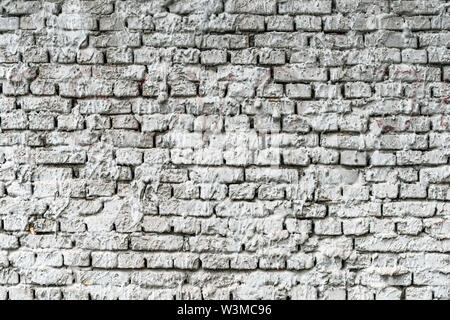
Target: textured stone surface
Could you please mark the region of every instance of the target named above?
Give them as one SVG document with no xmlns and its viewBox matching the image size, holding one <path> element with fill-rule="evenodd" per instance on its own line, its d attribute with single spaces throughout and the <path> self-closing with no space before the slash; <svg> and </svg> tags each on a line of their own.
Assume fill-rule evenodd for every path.
<svg viewBox="0 0 450 320">
<path fill-rule="evenodd" d="M 1 1 L 0 42 L 0 299 L 450 299 L 450 97 L 450 7 L 445 0 L 170 0 L 82 0 L 5 1 Z"/>
</svg>

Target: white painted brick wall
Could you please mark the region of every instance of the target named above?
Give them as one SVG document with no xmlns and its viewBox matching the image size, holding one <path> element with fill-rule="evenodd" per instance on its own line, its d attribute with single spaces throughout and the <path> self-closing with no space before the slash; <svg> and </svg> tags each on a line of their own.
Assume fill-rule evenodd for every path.
<svg viewBox="0 0 450 320">
<path fill-rule="evenodd" d="M 450 116 L 449 83 L 450 13 L 446 0 L 282 0 L 146 0 L 58 0 L 26 1 L 1 1 L 0 31 L 0 299 L 430 299 L 450 299 Z"/>
</svg>

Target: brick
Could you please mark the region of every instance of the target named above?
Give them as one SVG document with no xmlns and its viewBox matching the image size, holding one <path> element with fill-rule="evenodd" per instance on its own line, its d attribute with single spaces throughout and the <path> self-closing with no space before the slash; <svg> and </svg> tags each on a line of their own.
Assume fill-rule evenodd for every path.
<svg viewBox="0 0 450 320">
<path fill-rule="evenodd" d="M 274 77 L 275 81 L 284 82 L 299 82 L 320 81 L 327 81 L 327 74 L 325 69 L 319 68 L 306 69 L 298 65 L 292 65 L 288 67 L 274 67 Z"/>
<path fill-rule="evenodd" d="M 15 17 L 2 17 L 0 20 L 0 30 L 3 31 L 8 31 L 15 30 L 19 28 L 19 18 Z"/>
<path fill-rule="evenodd" d="M 270 16 L 266 17 L 265 21 L 267 26 L 267 30 L 270 31 L 293 31 L 294 29 L 294 19 L 290 16 L 285 15 L 282 15 L 278 16 Z"/>
<path fill-rule="evenodd" d="M 365 153 L 363 153 L 355 151 L 342 151 L 341 154 L 341 164 L 345 165 L 358 166 L 363 166 L 367 165 L 367 158 Z"/>
<path fill-rule="evenodd" d="M 255 46 L 260 47 L 265 47 L 270 46 L 276 48 L 286 48 L 301 47 L 305 47 L 307 43 L 307 39 L 304 33 L 294 33 L 272 32 L 269 33 L 259 34 L 255 36 Z"/>
<path fill-rule="evenodd" d="M 132 237 L 131 240 L 130 245 L 133 250 L 157 251 L 161 250 L 170 251 L 175 251 L 180 250 L 183 246 L 183 238 L 179 236 L 171 236 L 150 236 Z"/>
<path fill-rule="evenodd" d="M 277 5 L 275 0 L 269 0 L 263 3 L 261 2 L 248 2 L 244 0 L 231 0 L 225 2 L 225 11 L 231 13 L 242 13 L 259 14 L 263 14 L 261 15 L 267 14 L 267 15 L 276 13 L 276 7 Z"/>
<path fill-rule="evenodd" d="M 340 221 L 339 221 L 327 219 L 323 220 L 319 220 L 315 222 L 314 227 L 314 232 L 319 235 L 340 235 L 342 232 L 342 225 Z"/>
<path fill-rule="evenodd" d="M 303 0 L 297 1 L 290 0 L 280 4 L 279 7 L 279 13 L 284 14 L 288 13 L 289 14 L 327 14 L 331 13 L 332 4 L 332 0 L 321 0 L 307 1 Z"/>
<path fill-rule="evenodd" d="M 200 55 L 201 63 L 207 65 L 212 65 L 223 64 L 227 62 L 227 52 L 224 50 L 213 50 L 209 51 L 202 51 Z"/>
<path fill-rule="evenodd" d="M 383 216 L 410 216 L 425 217 L 429 217 L 434 215 L 436 211 L 436 203 L 416 202 L 398 202 L 396 203 L 388 203 L 383 205 Z"/>
</svg>

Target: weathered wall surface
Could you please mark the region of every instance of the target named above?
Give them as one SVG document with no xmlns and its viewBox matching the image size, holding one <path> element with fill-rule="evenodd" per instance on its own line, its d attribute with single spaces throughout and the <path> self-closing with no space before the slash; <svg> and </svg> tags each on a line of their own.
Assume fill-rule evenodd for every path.
<svg viewBox="0 0 450 320">
<path fill-rule="evenodd" d="M 75 0 L 21 1 L 1 1 L 0 34 L 0 299 L 373 299 L 449 299 L 450 282 L 450 165 L 450 89 L 450 10 L 448 1 L 344 0 L 201 0 L 149 1 Z"/>
</svg>

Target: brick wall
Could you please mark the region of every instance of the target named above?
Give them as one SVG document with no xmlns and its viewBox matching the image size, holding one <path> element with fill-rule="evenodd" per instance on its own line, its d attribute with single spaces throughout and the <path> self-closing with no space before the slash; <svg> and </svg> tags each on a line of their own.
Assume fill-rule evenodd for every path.
<svg viewBox="0 0 450 320">
<path fill-rule="evenodd" d="M 442 0 L 414 1 L 380 0 L 185 0 L 162 1 L 60 0 L 24 1 L 1 1 L 0 36 L 0 299 L 446 299 L 450 299 L 450 188 L 450 102 L 449 93 L 450 65 L 450 2 Z"/>
</svg>

